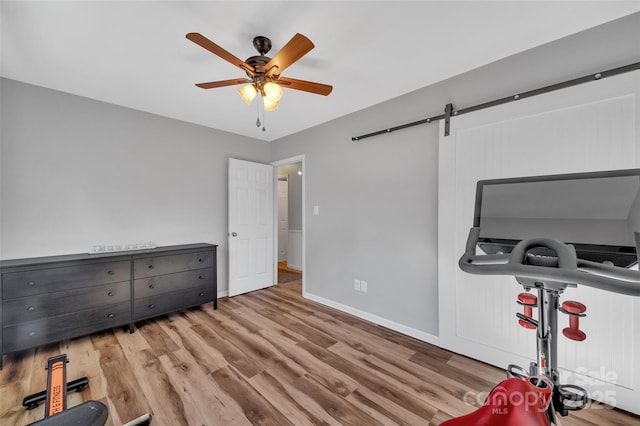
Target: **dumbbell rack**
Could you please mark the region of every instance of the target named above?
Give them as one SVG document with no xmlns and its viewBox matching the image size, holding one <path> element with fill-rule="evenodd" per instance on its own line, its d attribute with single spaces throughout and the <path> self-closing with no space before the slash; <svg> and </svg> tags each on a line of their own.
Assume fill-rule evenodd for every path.
<svg viewBox="0 0 640 426">
<path fill-rule="evenodd" d="M 516 365 L 509 365 L 507 370 L 509 377 L 521 377 L 543 375 L 549 378 L 554 385 L 552 401 L 547 411 L 550 422 L 555 423 L 555 412 L 565 416 L 571 411 L 582 410 L 588 403 L 588 394 L 586 390 L 578 386 L 572 385 L 564 385 L 559 383 L 559 374 L 557 369 L 558 311 L 570 315 L 570 327 L 563 329 L 563 334 L 569 339 L 579 341 L 586 339 L 586 334 L 579 327 L 579 318 L 585 316 L 586 307 L 581 303 L 573 301 L 565 301 L 560 307 L 559 302 L 560 294 L 568 287 L 573 285 L 555 282 L 543 282 L 517 279 L 528 293 L 519 293 L 517 303 L 524 306 L 524 313 L 516 313 L 520 325 L 526 329 L 537 329 L 537 362 L 531 362 L 528 371 Z M 538 320 L 533 318 L 533 307 L 538 309 Z M 537 290 L 537 296 L 529 293 L 533 289 Z"/>
</svg>

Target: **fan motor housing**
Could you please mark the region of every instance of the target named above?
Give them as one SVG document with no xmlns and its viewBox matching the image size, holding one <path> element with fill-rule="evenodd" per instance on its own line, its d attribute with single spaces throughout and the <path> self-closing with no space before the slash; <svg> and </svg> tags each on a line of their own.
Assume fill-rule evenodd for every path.
<svg viewBox="0 0 640 426">
<path fill-rule="evenodd" d="M 266 66 L 271 59 L 266 56 L 254 56 L 246 59 L 246 63 L 251 66 L 255 69 L 255 73 L 261 75 L 265 74 L 267 71 Z"/>
<path fill-rule="evenodd" d="M 270 51 L 272 47 L 272 43 L 270 39 L 264 36 L 256 36 L 253 40 L 253 44 L 256 49 L 260 54 L 260 55 L 264 55 Z"/>
</svg>

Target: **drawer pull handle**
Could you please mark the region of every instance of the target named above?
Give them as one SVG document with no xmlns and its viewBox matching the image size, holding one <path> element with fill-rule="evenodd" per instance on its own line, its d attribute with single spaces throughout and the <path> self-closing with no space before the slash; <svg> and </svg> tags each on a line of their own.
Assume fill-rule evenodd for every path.
<svg viewBox="0 0 640 426">
<path fill-rule="evenodd" d="M 199 279 L 201 280 L 204 279 L 204 275 L 199 275 Z"/>
<path fill-rule="evenodd" d="M 31 337 L 35 336 L 36 333 L 34 331 L 30 331 L 32 332 L 29 332 L 29 336 Z"/>
<path fill-rule="evenodd" d="M 116 316 L 112 313 L 110 313 L 106 316 L 110 319 L 111 319 L 115 317 Z"/>
<path fill-rule="evenodd" d="M 153 265 L 149 265 L 148 267 L 149 269 L 153 269 L 154 268 Z"/>
<path fill-rule="evenodd" d="M 111 270 L 110 269 L 107 273 L 109 274 L 107 275 L 112 275 L 115 273 Z"/>
<path fill-rule="evenodd" d="M 198 262 L 203 262 L 203 260 L 204 259 L 200 258 L 199 257 Z"/>
<path fill-rule="evenodd" d="M 200 292 L 199 295 L 200 297 L 204 297 L 205 295 L 205 293 L 204 292 Z"/>
<path fill-rule="evenodd" d="M 149 284 L 149 289 L 154 289 L 155 287 L 155 285 L 153 284 Z"/>
<path fill-rule="evenodd" d="M 148 305 L 150 309 L 154 309 L 155 308 L 155 304 L 150 304 Z"/>
<path fill-rule="evenodd" d="M 33 306 L 29 306 L 28 309 L 29 312 L 31 312 L 35 311 L 35 307 Z"/>
<path fill-rule="evenodd" d="M 115 294 L 111 291 L 110 291 L 106 294 L 111 297 Z"/>
<path fill-rule="evenodd" d="M 35 284 L 35 281 L 30 281 L 29 280 L 28 285 L 32 287 L 35 286 L 36 282 Z"/>
</svg>

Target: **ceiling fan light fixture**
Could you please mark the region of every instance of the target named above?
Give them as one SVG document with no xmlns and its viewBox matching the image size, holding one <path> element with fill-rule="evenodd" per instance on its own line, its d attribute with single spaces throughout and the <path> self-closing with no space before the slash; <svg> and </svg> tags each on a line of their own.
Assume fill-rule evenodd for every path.
<svg viewBox="0 0 640 426">
<path fill-rule="evenodd" d="M 268 82 L 264 85 L 263 90 L 266 98 L 273 102 L 278 102 L 282 97 L 283 93 L 282 89 L 280 85 L 274 82 Z"/>
<path fill-rule="evenodd" d="M 277 101 L 273 101 L 266 96 L 263 96 L 263 99 L 264 111 L 272 111 L 276 110 L 279 106 L 279 102 Z"/>
<path fill-rule="evenodd" d="M 264 56 L 270 51 L 272 44 L 268 37 L 260 36 L 254 38 L 254 45 L 260 56 L 253 56 L 243 61 L 201 34 L 195 32 L 186 34 L 186 38 L 236 67 L 245 71 L 247 77 L 226 80 L 201 83 L 195 85 L 200 88 L 207 89 L 237 85 L 245 85 L 237 90 L 244 102 L 249 105 L 258 94 L 262 97 L 263 111 L 273 111 L 279 107 L 279 101 L 283 95 L 282 84 L 287 88 L 327 96 L 332 90 L 332 86 L 313 82 L 288 78 L 280 76 L 282 72 L 305 55 L 314 48 L 314 44 L 304 35 L 297 33 L 271 58 Z M 258 119 L 255 125 L 265 130 L 263 123 Z"/>
<path fill-rule="evenodd" d="M 240 96 L 247 105 L 251 104 L 252 100 L 256 97 L 257 93 L 257 91 L 254 85 L 255 84 L 249 84 L 244 86 L 237 89 L 238 92 Z"/>
</svg>

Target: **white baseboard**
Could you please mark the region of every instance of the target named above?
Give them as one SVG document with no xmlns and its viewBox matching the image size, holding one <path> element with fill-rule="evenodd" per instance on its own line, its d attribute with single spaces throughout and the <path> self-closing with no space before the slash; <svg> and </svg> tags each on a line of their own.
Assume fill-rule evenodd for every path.
<svg viewBox="0 0 640 426">
<path fill-rule="evenodd" d="M 306 298 L 327 306 L 331 307 L 382 326 L 433 345 L 439 346 L 439 337 L 386 319 L 370 313 L 336 302 L 305 292 L 302 296 Z"/>
<path fill-rule="evenodd" d="M 296 265 L 289 263 L 287 263 L 287 268 L 296 270 L 297 271 L 302 272 L 302 266 Z"/>
</svg>

